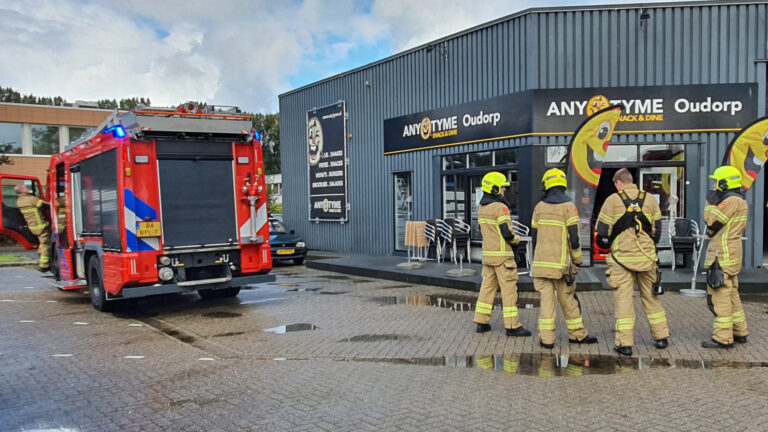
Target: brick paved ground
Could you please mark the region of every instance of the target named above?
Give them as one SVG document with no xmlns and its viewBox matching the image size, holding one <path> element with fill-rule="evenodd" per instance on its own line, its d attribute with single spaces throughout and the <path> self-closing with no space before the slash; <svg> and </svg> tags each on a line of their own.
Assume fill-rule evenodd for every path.
<svg viewBox="0 0 768 432">
<path fill-rule="evenodd" d="M 473 333 L 472 312 L 426 306 L 439 296 L 461 302 L 466 292 L 347 276 L 295 267 L 276 268 L 279 282 L 243 292 L 237 299 L 202 301 L 194 295 L 175 295 L 143 300 L 110 315 L 94 311 L 85 295 L 54 290 L 37 272 L 21 268 L 0 269 L 0 430 L 68 429 L 73 430 L 227 430 L 549 430 L 566 427 L 573 430 L 768 430 L 768 369 L 747 367 L 768 361 L 768 304 L 759 301 L 744 303 L 751 332 L 749 343 L 730 351 L 700 349 L 699 342 L 709 337 L 712 319 L 704 300 L 664 295 L 673 335 L 668 351 L 652 349 L 647 323 L 638 319 L 635 357 L 617 362 L 612 349 L 613 303 L 611 292 L 580 293 L 585 321 L 600 343 L 592 346 L 568 345 L 561 316 L 557 323 L 561 336 L 553 352 L 538 348 L 537 337 L 518 339 L 504 337 L 500 316 L 494 315 L 492 334 Z M 520 310 L 523 324 L 534 329 L 538 312 L 536 295 L 527 292 L 521 302 L 535 307 Z M 298 323 L 314 324 L 318 329 L 284 333 L 268 333 L 261 330 Z"/>
</svg>

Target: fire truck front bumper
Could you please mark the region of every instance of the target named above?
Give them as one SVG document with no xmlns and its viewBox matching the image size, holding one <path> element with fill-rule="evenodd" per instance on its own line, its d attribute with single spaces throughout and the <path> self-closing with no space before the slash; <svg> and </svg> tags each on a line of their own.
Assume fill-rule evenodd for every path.
<svg viewBox="0 0 768 432">
<path fill-rule="evenodd" d="M 244 288 L 248 285 L 253 285 L 276 281 L 275 275 L 269 274 L 263 274 L 261 275 L 251 275 L 228 278 L 212 279 L 189 282 L 158 284 L 148 286 L 132 287 L 127 287 L 122 290 L 121 294 L 121 298 L 136 298 L 162 294 L 179 293 L 190 293 L 201 289 L 212 290 L 223 289 L 233 287 L 240 287 Z"/>
</svg>

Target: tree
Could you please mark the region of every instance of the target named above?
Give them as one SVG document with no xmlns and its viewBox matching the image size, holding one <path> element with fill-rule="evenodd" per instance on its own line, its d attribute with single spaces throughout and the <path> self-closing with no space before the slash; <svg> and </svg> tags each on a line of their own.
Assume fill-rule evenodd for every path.
<svg viewBox="0 0 768 432">
<path fill-rule="evenodd" d="M 253 128 L 261 134 L 263 149 L 263 154 L 266 174 L 277 174 L 281 172 L 280 151 L 280 124 L 279 113 L 267 114 L 260 114 L 254 114 L 252 122 Z"/>
<path fill-rule="evenodd" d="M 13 149 L 12 143 L 0 143 L 0 165 L 11 165 L 15 162 L 6 155 L 11 152 Z"/>
</svg>

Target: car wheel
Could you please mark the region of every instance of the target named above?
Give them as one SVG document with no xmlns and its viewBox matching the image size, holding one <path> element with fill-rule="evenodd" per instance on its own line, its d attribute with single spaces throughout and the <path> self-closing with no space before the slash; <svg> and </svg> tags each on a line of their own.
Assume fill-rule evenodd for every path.
<svg viewBox="0 0 768 432">
<path fill-rule="evenodd" d="M 223 298 L 232 297 L 236 297 L 239 293 L 241 288 L 239 287 L 232 287 L 228 288 L 217 290 L 219 296 Z"/>
<path fill-rule="evenodd" d="M 93 256 L 89 261 L 88 268 L 88 276 L 87 281 L 92 304 L 95 309 L 104 312 L 108 311 L 113 307 L 106 299 L 106 293 L 104 289 L 101 265 L 99 259 Z"/>
<path fill-rule="evenodd" d="M 296 258 L 298 259 L 293 259 L 294 264 L 298 265 L 302 265 L 304 262 L 304 258 Z"/>
<path fill-rule="evenodd" d="M 218 298 L 219 294 L 218 290 L 206 289 L 202 290 L 198 290 L 198 295 L 203 299 L 211 299 Z"/>
</svg>

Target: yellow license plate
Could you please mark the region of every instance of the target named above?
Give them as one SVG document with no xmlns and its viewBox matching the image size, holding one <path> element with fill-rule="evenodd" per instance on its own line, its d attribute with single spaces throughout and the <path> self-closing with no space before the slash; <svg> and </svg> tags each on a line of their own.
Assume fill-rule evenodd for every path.
<svg viewBox="0 0 768 432">
<path fill-rule="evenodd" d="M 157 237 L 161 236 L 161 226 L 160 222 L 140 222 L 139 227 L 136 233 L 137 237 Z"/>
<path fill-rule="evenodd" d="M 293 254 L 295 251 L 295 249 L 279 249 L 278 251 L 277 249 L 277 254 L 282 255 L 289 254 Z"/>
</svg>

